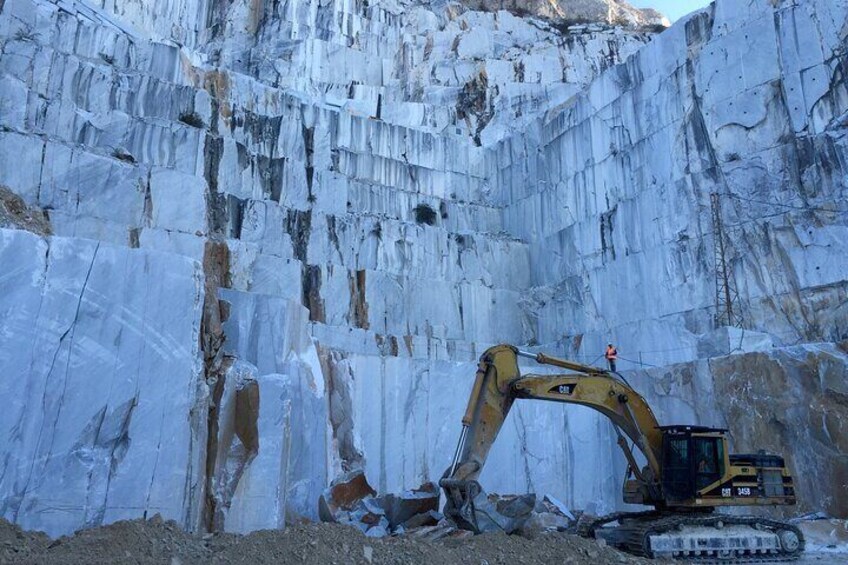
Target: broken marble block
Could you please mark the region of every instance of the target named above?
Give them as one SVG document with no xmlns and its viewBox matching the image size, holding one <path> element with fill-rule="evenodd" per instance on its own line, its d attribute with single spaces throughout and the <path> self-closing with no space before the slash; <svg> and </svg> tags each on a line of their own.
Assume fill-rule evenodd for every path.
<svg viewBox="0 0 848 565">
<path fill-rule="evenodd" d="M 341 523 L 354 526 L 370 537 L 379 537 L 421 527 L 436 525 L 443 517 L 437 512 L 439 504 L 439 489 L 434 483 L 426 483 L 418 488 L 398 494 L 390 493 L 377 497 L 360 469 L 343 475 L 332 482 L 319 499 L 319 515 L 322 521 Z"/>
<path fill-rule="evenodd" d="M 475 515 L 478 529 L 481 533 L 490 532 L 501 532 L 510 533 L 515 530 L 514 520 L 498 512 L 497 507 L 498 496 L 481 492 L 475 497 L 474 502 Z"/>
<path fill-rule="evenodd" d="M 509 534 L 519 531 L 533 512 L 536 504 L 536 494 L 516 495 L 508 495 L 488 494 L 482 491 L 474 498 L 474 505 L 478 529 L 482 532 L 504 532 Z"/>
<path fill-rule="evenodd" d="M 353 525 L 371 537 L 381 537 L 376 534 L 384 530 L 386 536 L 390 530 L 390 526 L 385 514 L 385 510 L 378 504 L 374 498 L 368 497 L 356 502 L 352 511 L 342 511 L 336 514 L 336 522 Z"/>
<path fill-rule="evenodd" d="M 386 494 L 376 499 L 385 510 L 392 529 L 419 515 L 427 515 L 431 512 L 437 512 L 439 505 L 439 490 L 435 483 L 429 482 L 418 488 L 398 494 Z"/>
<path fill-rule="evenodd" d="M 524 537 L 532 539 L 543 533 L 568 530 L 572 524 L 570 520 L 558 513 L 548 512 L 533 512 L 531 516 L 522 524 L 520 534 Z"/>
<path fill-rule="evenodd" d="M 368 528 L 364 532 L 367 537 L 384 537 L 390 534 L 390 529 L 388 521 L 383 516 L 378 523 Z"/>
<path fill-rule="evenodd" d="M 496 506 L 498 512 L 504 516 L 518 520 L 528 518 L 533 511 L 536 505 L 536 494 L 526 494 L 524 495 L 518 495 L 502 496 L 497 499 Z"/>
<path fill-rule="evenodd" d="M 435 525 L 445 518 L 441 513 L 431 510 L 430 512 L 418 514 L 405 521 L 402 525 L 395 528 L 395 532 L 399 529 L 410 530 L 421 527 Z"/>
<path fill-rule="evenodd" d="M 474 504 L 477 526 L 480 532 L 503 532 L 509 534 L 518 534 L 532 538 L 542 533 L 552 531 L 564 531 L 570 528 L 575 521 L 574 516 L 564 504 L 554 497 L 546 496 L 539 501 L 535 494 L 509 495 L 488 494 L 482 491 L 474 498 Z"/>
<path fill-rule="evenodd" d="M 543 510 L 536 508 L 536 512 L 544 512 L 558 514 L 564 517 L 570 522 L 575 522 L 576 520 L 575 516 L 562 501 L 550 495 L 545 495 L 544 499 L 538 504 L 542 504 Z"/>
<path fill-rule="evenodd" d="M 322 521 L 329 522 L 337 522 L 341 510 L 351 511 L 359 501 L 367 497 L 371 497 L 377 493 L 368 483 L 363 470 L 354 470 L 335 479 L 319 498 L 319 516 Z"/>
<path fill-rule="evenodd" d="M 415 539 L 421 539 L 429 541 L 434 541 L 448 537 L 454 537 L 458 532 L 462 532 L 445 520 L 435 525 L 419 527 L 407 532 L 408 536 Z M 468 535 L 473 535 L 469 531 Z"/>
<path fill-rule="evenodd" d="M 382 521 L 385 517 L 386 513 L 383 507 L 373 498 L 366 498 L 357 502 L 355 509 L 351 516 L 356 516 L 359 521 L 369 525 L 376 525 Z"/>
</svg>

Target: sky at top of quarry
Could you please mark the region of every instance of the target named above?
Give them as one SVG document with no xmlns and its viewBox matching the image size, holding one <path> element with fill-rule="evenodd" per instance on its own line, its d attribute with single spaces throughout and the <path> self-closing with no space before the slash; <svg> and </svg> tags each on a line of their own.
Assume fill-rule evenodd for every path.
<svg viewBox="0 0 848 565">
<path fill-rule="evenodd" d="M 673 22 L 683 16 L 710 4 L 712 0 L 631 0 L 630 3 L 634 6 L 641 8 L 653 8 L 659 11 L 665 15 Z"/>
</svg>

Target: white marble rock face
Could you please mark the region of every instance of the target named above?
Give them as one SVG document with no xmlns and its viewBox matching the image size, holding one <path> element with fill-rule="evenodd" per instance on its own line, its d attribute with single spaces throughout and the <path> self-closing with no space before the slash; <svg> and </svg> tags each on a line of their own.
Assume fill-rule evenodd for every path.
<svg viewBox="0 0 848 565">
<path fill-rule="evenodd" d="M 0 417 L 3 450 L 1 487 L 3 516 L 29 528 L 57 535 L 79 528 L 157 512 L 191 529 L 199 525 L 198 490 L 203 484 L 203 458 L 198 443 L 203 437 L 202 422 L 191 415 L 204 412 L 198 339 L 203 275 L 197 263 L 176 255 L 132 249 L 81 239 L 56 237 L 46 240 L 24 231 L 2 230 L 0 238 L 4 270 L 0 360 L 3 370 L 2 393 L 6 407 Z"/>
<path fill-rule="evenodd" d="M 478 356 L 491 344 L 506 342 L 595 363 L 608 340 L 615 342 L 636 387 L 650 399 L 662 423 L 699 423 L 743 430 L 732 438 L 739 449 L 769 448 L 783 453 L 801 476 L 802 507 L 848 516 L 835 491 L 813 487 L 844 482 L 844 340 L 848 338 L 848 197 L 847 2 L 828 0 L 786 2 L 720 0 L 655 36 L 658 15 L 606 0 L 566 0 L 537 6 L 535 15 L 520 15 L 513 2 L 295 1 L 281 3 L 168 1 L 8 0 L 0 3 L 0 183 L 50 223 L 50 237 L 13 229 L 0 230 L 0 389 L 9 407 L 0 414 L 0 516 L 51 534 L 158 512 L 191 530 L 251 531 L 317 515 L 317 498 L 336 473 L 361 465 L 378 491 L 401 491 L 439 478 L 450 461 Z M 608 422 L 585 408 L 517 402 L 481 479 L 489 491 L 550 494 L 572 508 L 618 509 L 624 465 Z M 746 328 L 715 328 L 715 243 L 710 194 L 720 193 L 728 263 Z M 569 28 L 568 18 L 593 20 Z"/>
</svg>

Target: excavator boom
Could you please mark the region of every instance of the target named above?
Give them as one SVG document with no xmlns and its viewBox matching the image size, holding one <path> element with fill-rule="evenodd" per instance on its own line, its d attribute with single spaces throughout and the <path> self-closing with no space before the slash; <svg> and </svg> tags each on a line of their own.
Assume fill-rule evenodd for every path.
<svg viewBox="0 0 848 565">
<path fill-rule="evenodd" d="M 489 450 L 497 437 L 514 401 L 518 398 L 544 400 L 584 405 L 600 412 L 610 419 L 621 439 L 620 444 L 634 472 L 644 478 L 626 441 L 621 438 L 621 432 L 635 444 L 646 458 L 651 476 L 658 477 L 662 438 L 656 418 L 645 400 L 624 381 L 601 369 L 539 354 L 526 353 L 506 344 L 488 349 L 481 357 L 472 391 L 462 423 L 463 429 L 453 462 L 445 478 L 463 481 L 476 480 L 485 463 Z M 530 357 L 538 362 L 578 372 L 567 375 L 521 375 L 517 363 L 518 356 Z"/>
</svg>

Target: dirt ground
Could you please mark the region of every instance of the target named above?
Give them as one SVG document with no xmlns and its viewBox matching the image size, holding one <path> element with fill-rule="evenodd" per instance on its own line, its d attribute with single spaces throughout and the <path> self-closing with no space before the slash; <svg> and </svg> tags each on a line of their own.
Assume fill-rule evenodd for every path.
<svg viewBox="0 0 848 565">
<path fill-rule="evenodd" d="M 198 536 L 185 533 L 175 523 L 155 517 L 149 520 L 126 521 L 78 532 L 73 536 L 52 540 L 42 533 L 22 532 L 17 526 L 0 519 L 0 564 L 154 564 L 181 565 L 210 563 L 261 564 L 403 564 L 433 563 L 439 565 L 459 564 L 480 565 L 515 564 L 557 564 L 591 565 L 629 563 L 651 563 L 622 553 L 593 541 L 566 534 L 546 534 L 533 540 L 500 534 L 487 534 L 464 540 L 448 539 L 434 542 L 400 537 L 379 539 L 367 538 L 353 527 L 331 524 L 306 524 L 291 527 L 283 531 L 263 531 L 244 536 L 225 534 Z"/>
</svg>

